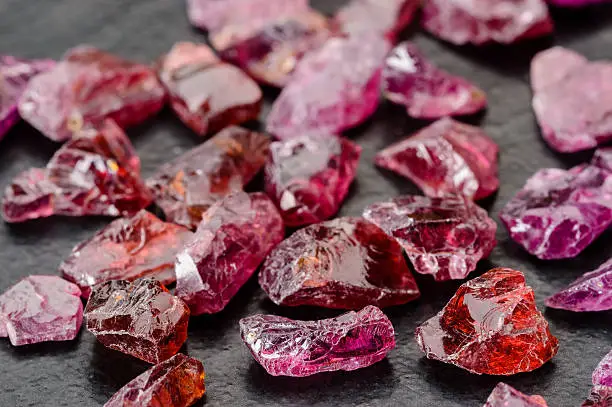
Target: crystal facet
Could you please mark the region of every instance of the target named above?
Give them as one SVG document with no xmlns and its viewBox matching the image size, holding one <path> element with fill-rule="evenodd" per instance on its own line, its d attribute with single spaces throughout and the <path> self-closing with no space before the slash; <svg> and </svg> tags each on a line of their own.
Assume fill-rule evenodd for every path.
<svg viewBox="0 0 612 407">
<path fill-rule="evenodd" d="M 385 202 L 378 203 L 365 208 L 364 217 L 380 227 L 399 242 L 405 250 L 415 270 L 422 274 L 432 274 L 437 281 L 466 278 L 469 273 L 475 269 L 478 261 L 489 256 L 496 244 L 496 223 L 488 216 L 487 212 L 465 197 L 430 198 L 419 196 L 404 196 Z"/>
<path fill-rule="evenodd" d="M 594 385 L 608 386 L 612 387 L 612 351 L 610 351 L 601 361 L 598 365 L 593 373 L 592 377 L 592 381 Z"/>
<path fill-rule="evenodd" d="M 352 311 L 335 318 L 316 321 L 298 321 L 272 315 L 254 315 L 240 320 L 240 327 L 242 339 L 254 357 L 269 374 L 276 376 L 290 376 L 303 377 L 318 373 L 342 370 L 349 371 L 369 366 L 383 359 L 389 351 L 395 347 L 394 329 L 390 321 L 381 310 L 373 306 L 368 306 L 357 312 Z"/>
<path fill-rule="evenodd" d="M 381 307 L 403 304 L 418 298 L 420 294 L 416 283 L 405 262 L 400 245 L 377 226 L 363 219 L 345 217 L 309 226 L 297 231 L 273 250 L 266 260 L 259 274 L 259 284 L 275 304 L 291 306 L 308 305 L 341 309 L 359 309 L 367 305 L 373 305 Z"/>
<path fill-rule="evenodd" d="M 588 398 L 580 407 L 608 407 L 612 406 L 612 386 L 594 386 Z"/>
<path fill-rule="evenodd" d="M 144 278 L 131 282 L 116 280 L 104 282 L 94 287 L 85 310 L 88 330 L 92 332 L 103 345 L 153 364 L 164 361 L 177 353 L 187 338 L 187 327 L 190 314 L 188 306 L 180 299 L 172 295 L 158 280 Z"/>
<path fill-rule="evenodd" d="M 483 407 L 548 407 L 547 402 L 539 395 L 529 396 L 522 393 L 510 386 L 504 383 L 499 383 L 495 388 L 487 400 L 487 401 Z"/>
<path fill-rule="evenodd" d="M 557 352 L 559 344 L 557 339 L 549 331 L 548 323 L 537 309 L 533 290 L 526 285 L 523 273 L 511 269 L 497 268 L 462 285 L 454 296 L 439 314 L 422 324 L 416 331 L 417 342 L 428 358 L 450 363 L 476 374 L 509 375 L 535 370 L 551 359 Z"/>
</svg>

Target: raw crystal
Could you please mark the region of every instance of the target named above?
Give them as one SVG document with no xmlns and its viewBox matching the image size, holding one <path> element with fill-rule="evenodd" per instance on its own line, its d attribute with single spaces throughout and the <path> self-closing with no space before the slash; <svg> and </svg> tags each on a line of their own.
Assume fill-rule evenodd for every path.
<svg viewBox="0 0 612 407">
<path fill-rule="evenodd" d="M 427 196 L 442 197 L 451 194 L 460 194 L 475 199 L 482 199 L 494 193 L 499 188 L 498 169 L 498 145 L 479 128 L 458 122 L 448 118 L 443 118 L 404 140 L 387 147 L 376 155 L 375 162 L 378 166 L 395 172 L 411 180 L 420 187 Z"/>
<path fill-rule="evenodd" d="M 274 249 L 265 261 L 259 274 L 259 284 L 275 304 L 291 306 L 307 305 L 341 309 L 359 309 L 367 305 L 373 305 L 381 307 L 403 304 L 418 298 L 420 294 L 416 283 L 405 262 L 400 245 L 377 226 L 361 218 L 344 217 L 306 227 L 296 232 Z"/>
<path fill-rule="evenodd" d="M 542 397 L 537 395 L 531 396 L 526 395 L 506 384 L 500 382 L 495 388 L 487 400 L 487 401 L 483 407 L 548 407 L 547 403 Z"/>
<path fill-rule="evenodd" d="M 594 386 L 587 400 L 583 403 L 581 407 L 608 407 L 612 406 L 612 387 L 608 386 Z"/>
<path fill-rule="evenodd" d="M 273 199 L 280 211 L 287 226 L 302 226 L 323 221 L 337 213 L 348 192 L 350 185 L 355 177 L 361 152 L 360 146 L 344 138 L 332 135 L 304 136 L 272 143 L 270 147 L 270 153 L 265 170 L 265 191 Z"/>
<path fill-rule="evenodd" d="M 390 321 L 381 310 L 373 306 L 368 306 L 357 312 L 352 311 L 335 318 L 316 321 L 298 321 L 272 315 L 254 315 L 240 320 L 240 326 L 242 339 L 254 357 L 270 375 L 303 377 L 318 373 L 342 370 L 350 371 L 369 366 L 383 359 L 389 351 L 395 347 L 394 329 Z"/>
<path fill-rule="evenodd" d="M 3 201 L 3 217 L 8 222 L 21 222 L 32 219 L 54 215 L 80 216 L 89 215 L 105 215 L 109 216 L 130 215 L 149 205 L 152 199 L 149 192 L 140 178 L 140 161 L 125 133 L 112 120 L 107 120 L 94 126 L 88 126 L 78 132 L 72 140 L 64 144 L 53 156 L 45 169 L 34 168 L 19 174 L 5 190 Z"/>
<path fill-rule="evenodd" d="M 187 407 L 192 405 L 204 395 L 205 391 L 204 379 L 205 375 L 202 363 L 198 360 L 179 353 L 171 358 L 151 368 L 122 387 L 103 407 L 128 407 L 132 406 L 145 407 Z"/>
<path fill-rule="evenodd" d="M 612 387 L 612 351 L 610 351 L 601 361 L 598 365 L 593 373 L 592 377 L 592 381 L 594 385 L 608 386 Z"/>
<path fill-rule="evenodd" d="M 612 148 L 601 148 L 595 151 L 594 155 L 592 159 L 591 164 L 602 169 L 607 171 L 612 172 Z"/>
<path fill-rule="evenodd" d="M 177 252 L 194 236 L 189 230 L 181 226 L 164 222 L 145 210 L 141 210 L 134 217 L 117 219 L 89 239 L 76 246 L 68 258 L 60 265 L 59 270 L 66 279 L 75 283 L 81 288 L 83 297 L 88 298 L 94 285 L 111 280 L 126 280 L 131 281 L 143 277 L 152 277 L 165 284 L 173 283 L 176 279 L 174 271 L 174 260 Z"/>
<path fill-rule="evenodd" d="M 274 103 L 267 119 L 267 130 L 281 140 L 304 135 L 327 134 L 337 134 L 356 126 L 366 120 L 376 109 L 378 105 L 383 61 L 389 49 L 389 43 L 379 35 L 368 33 L 344 38 L 331 38 L 318 50 L 308 53 L 295 70 L 290 82 L 283 90 Z"/>
<path fill-rule="evenodd" d="M 549 331 L 548 323 L 537 309 L 533 290 L 526 285 L 523 273 L 510 269 L 498 268 L 490 271 L 462 285 L 454 296 L 439 314 L 422 324 L 416 331 L 417 342 L 428 358 L 450 363 L 476 374 L 509 375 L 535 370 L 551 359 L 558 351 L 558 340 Z"/>
<path fill-rule="evenodd" d="M 261 110 L 262 93 L 257 84 L 239 69 L 229 64 L 221 62 L 207 45 L 185 42 L 181 42 L 174 45 L 170 52 L 162 58 L 158 65 L 159 77 L 168 91 L 172 108 L 186 125 L 202 136 L 219 131 L 226 127 L 257 119 Z"/>
<path fill-rule="evenodd" d="M 147 185 L 153 193 L 157 204 L 162 208 L 168 221 L 194 228 L 198 225 L 204 212 L 215 202 L 234 192 L 239 191 L 255 176 L 264 165 L 267 157 L 270 140 L 268 136 L 238 127 L 229 127 L 201 145 L 189 151 L 161 167 L 154 176 L 147 180 Z"/>
<path fill-rule="evenodd" d="M 553 32 L 553 23 L 544 0 L 475 0 L 471 1 L 455 0 L 428 0 L 423 2 L 423 9 L 422 24 L 425 29 L 437 37 L 458 45 L 470 43 L 477 45 L 493 42 L 509 44 L 524 39 L 548 35 Z"/>
<path fill-rule="evenodd" d="M 0 296 L 0 337 L 8 337 L 12 345 L 17 346 L 49 341 L 63 341 L 75 339 L 80 329 L 83 316 L 83 307 L 80 297 L 80 291 L 77 286 L 56 276 L 42 276 L 38 275 L 26 277 Z"/>
<path fill-rule="evenodd" d="M 419 196 L 402 196 L 386 202 L 378 203 L 365 208 L 364 217 L 380 227 L 403 246 L 415 270 L 422 274 L 432 274 L 437 281 L 466 278 L 471 271 L 475 270 L 478 261 L 489 256 L 496 244 L 496 223 L 488 216 L 487 212 L 465 197 L 430 198 Z"/>
<path fill-rule="evenodd" d="M 427 60 L 416 46 L 408 42 L 403 42 L 394 48 L 386 60 L 385 68 L 383 72 L 383 92 L 386 98 L 393 102 L 407 107 L 408 115 L 415 118 L 428 119 L 438 119 L 446 116 L 467 115 L 475 113 L 485 108 L 487 103 L 485 93 L 464 78 L 453 75 L 437 67 Z"/>
<path fill-rule="evenodd" d="M 596 4 L 607 3 L 611 0 L 548 0 L 548 4 L 549 3 L 556 6 L 565 7 L 579 7 L 588 6 Z"/>
<path fill-rule="evenodd" d="M 284 238 L 284 225 L 281 217 L 271 200 L 263 193 L 248 194 L 243 192 L 238 192 L 227 197 L 211 207 L 205 214 L 193 239 L 177 257 L 176 268 L 177 281 L 176 294 L 186 302 L 194 315 L 220 312 L 254 273 L 266 256 Z"/>
<path fill-rule="evenodd" d="M 177 353 L 187 338 L 187 327 L 190 314 L 188 306 L 180 299 L 172 295 L 159 281 L 147 277 L 133 282 L 118 280 L 104 282 L 94 287 L 85 310 L 88 330 L 92 332 L 102 344 L 110 348 L 133 356 L 153 364 L 159 363 L 169 358 Z"/>
<path fill-rule="evenodd" d="M 590 62 L 579 53 L 560 47 L 555 47 L 538 53 L 533 59 L 531 69 L 531 78 L 534 95 L 532 104 L 545 141 L 555 150 L 566 153 L 589 149 L 612 139 L 612 62 L 606 61 Z"/>
</svg>

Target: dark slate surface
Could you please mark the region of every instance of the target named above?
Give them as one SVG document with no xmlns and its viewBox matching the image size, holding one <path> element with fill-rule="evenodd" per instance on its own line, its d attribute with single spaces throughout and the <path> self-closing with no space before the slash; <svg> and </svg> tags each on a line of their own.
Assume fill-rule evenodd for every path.
<svg viewBox="0 0 612 407">
<path fill-rule="evenodd" d="M 384 362 L 356 372 L 327 374 L 300 379 L 270 377 L 255 363 L 240 342 L 237 322 L 243 316 L 259 312 L 276 313 L 297 318 L 318 318 L 337 314 L 315 309 L 281 309 L 268 302 L 254 280 L 250 281 L 222 314 L 192 318 L 186 352 L 203 361 L 207 372 L 207 406 L 277 405 L 282 406 L 346 405 L 357 406 L 481 406 L 500 378 L 471 375 L 459 369 L 424 359 L 412 337 L 416 326 L 436 313 L 447 301 L 460 283 L 434 284 L 429 278 L 418 278 L 424 297 L 415 303 L 386 310 L 396 327 L 398 346 Z M 487 91 L 491 105 L 486 115 L 469 120 L 481 124 L 501 146 L 501 189 L 494 198 L 482 203 L 494 216 L 532 173 L 543 167 L 567 167 L 589 159 L 590 153 L 568 156 L 556 155 L 542 142 L 529 104 L 528 65 L 534 53 L 555 43 L 567 46 L 593 58 L 612 58 L 612 6 L 576 11 L 554 11 L 558 26 L 557 38 L 508 47 L 464 48 L 452 47 L 416 31 L 407 33 L 441 66 L 472 79 Z M 0 0 L 0 52 L 27 57 L 59 57 L 67 48 L 86 42 L 141 61 L 152 61 L 178 40 L 203 40 L 205 36 L 188 25 L 182 0 Z M 116 391 L 148 366 L 97 344 L 93 336 L 84 330 L 74 342 L 13 348 L 6 340 L 0 340 L 0 406 L 100 406 Z M 564 312 L 545 311 L 562 345 L 556 358 L 537 371 L 503 379 L 526 393 L 543 395 L 552 407 L 578 406 L 589 391 L 591 371 L 612 346 L 612 313 L 572 315 Z M 0 222 L 0 291 L 5 289 L 27 274 L 53 273 L 72 247 L 109 222 L 102 218 L 55 218 L 11 226 Z M 407 118 L 401 109 L 384 103 L 371 121 L 348 134 L 365 148 L 358 178 L 341 214 L 358 215 L 367 204 L 403 193 L 418 193 L 412 183 L 374 168 L 372 161 L 376 151 L 425 124 Z M 607 259 L 612 249 L 611 233 L 607 233 L 576 259 L 552 262 L 537 261 L 508 239 L 505 229 L 498 229 L 499 244 L 488 261 L 483 262 L 475 275 L 498 265 L 524 270 L 542 308 L 544 298 Z M 157 167 L 201 141 L 166 110 L 160 116 L 128 132 L 141 156 L 145 175 L 149 175 Z M 43 166 L 58 146 L 21 123 L 0 144 L 0 187 L 4 187 L 15 174 L 32 166 Z M 315 7 L 332 13 L 343 1 L 313 0 Z M 276 93 L 268 90 L 268 103 Z"/>
</svg>

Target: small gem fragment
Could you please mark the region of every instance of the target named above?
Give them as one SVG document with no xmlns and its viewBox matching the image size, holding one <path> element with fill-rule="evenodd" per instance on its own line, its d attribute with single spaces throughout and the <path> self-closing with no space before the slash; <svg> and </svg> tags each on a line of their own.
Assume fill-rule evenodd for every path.
<svg viewBox="0 0 612 407">
<path fill-rule="evenodd" d="M 547 403 L 542 397 L 537 395 L 531 396 L 526 395 L 506 384 L 500 382 L 495 388 L 487 400 L 487 401 L 483 407 L 548 407 Z"/>
<path fill-rule="evenodd" d="M 83 316 L 83 305 L 80 298 L 81 292 L 77 286 L 56 276 L 45 276 L 37 275 L 26 277 L 10 288 L 0 296 L 0 337 L 8 337 L 13 346 L 18 346 L 50 341 L 64 341 L 73 340 L 77 335 L 81 327 Z"/>
<path fill-rule="evenodd" d="M 612 387 L 608 386 L 594 386 L 588 398 L 580 407 L 608 407 L 612 406 Z"/>
<path fill-rule="evenodd" d="M 383 307 L 404 304 L 419 297 L 420 293 L 414 279 L 405 262 L 400 245 L 377 226 L 361 218 L 344 217 L 312 225 L 297 231 L 275 248 L 268 256 L 259 274 L 259 284 L 276 305 L 293 306 L 306 305 L 340 309 L 359 309 L 369 305 Z"/>
<path fill-rule="evenodd" d="M 610 351 L 601 361 L 598 365 L 593 373 L 592 377 L 592 381 L 594 385 L 608 386 L 612 387 L 612 351 Z"/>
<path fill-rule="evenodd" d="M 108 281 L 95 286 L 91 293 L 85 312 L 88 330 L 93 333 L 102 344 L 110 348 L 135 357 L 149 363 L 156 364 L 168 359 L 177 353 L 187 338 L 187 327 L 190 314 L 188 306 L 180 299 L 172 295 L 159 281 L 147 277 L 133 282 L 118 280 Z"/>
<path fill-rule="evenodd" d="M 551 359 L 558 351 L 559 342 L 550 332 L 548 323 L 537 308 L 533 290 L 526 285 L 523 272 L 498 267 L 462 285 L 454 296 L 439 314 L 419 326 L 416 331 L 416 339 L 422 351 L 426 353 L 427 358 L 449 363 L 476 374 L 501 375 L 511 375 L 535 370 Z"/>
<path fill-rule="evenodd" d="M 380 309 L 373 306 L 368 306 L 357 312 L 352 311 L 338 317 L 316 321 L 298 321 L 272 315 L 254 315 L 240 320 L 240 327 L 242 339 L 256 360 L 270 375 L 303 377 L 318 373 L 342 370 L 351 371 L 369 366 L 383 359 L 389 351 L 395 347 L 394 329 L 390 321 Z"/>
</svg>

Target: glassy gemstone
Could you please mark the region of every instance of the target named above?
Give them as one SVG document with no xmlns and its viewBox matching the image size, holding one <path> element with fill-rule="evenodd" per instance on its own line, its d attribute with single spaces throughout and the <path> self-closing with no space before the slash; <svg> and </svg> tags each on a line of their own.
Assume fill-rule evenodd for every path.
<svg viewBox="0 0 612 407">
<path fill-rule="evenodd" d="M 593 373 L 592 377 L 592 381 L 594 385 L 608 386 L 612 387 L 612 349 L 601 361 L 598 365 Z"/>
<path fill-rule="evenodd" d="M 594 386 L 588 398 L 580 407 L 608 407 L 612 406 L 612 387 L 608 386 Z"/>
<path fill-rule="evenodd" d="M 506 384 L 500 382 L 495 388 L 487 400 L 487 401 L 483 407 L 548 407 L 547 403 L 542 397 L 537 395 L 531 396 L 526 395 Z"/>
</svg>

